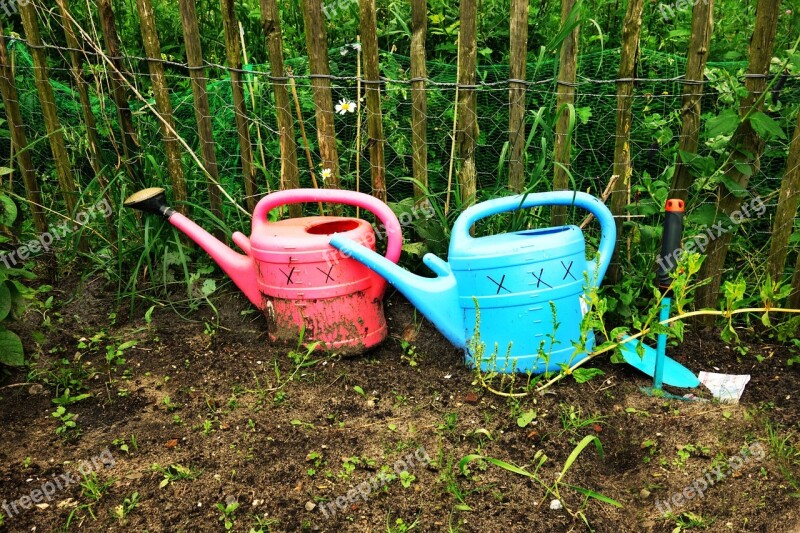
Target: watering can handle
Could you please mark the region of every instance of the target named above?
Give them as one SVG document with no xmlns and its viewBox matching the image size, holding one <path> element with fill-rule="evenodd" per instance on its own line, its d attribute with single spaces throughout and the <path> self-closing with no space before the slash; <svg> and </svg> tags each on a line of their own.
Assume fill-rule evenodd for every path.
<svg viewBox="0 0 800 533">
<path fill-rule="evenodd" d="M 600 200 L 586 193 L 569 191 L 552 191 L 550 192 L 536 193 L 498 198 L 475 205 L 464 211 L 455 222 L 451 235 L 450 250 L 457 250 L 469 246 L 472 237 L 469 232 L 471 227 L 479 220 L 495 214 L 539 206 L 549 205 L 576 206 L 586 209 L 596 217 L 601 226 L 601 239 L 598 247 L 599 261 L 596 272 L 590 277 L 597 286 L 605 274 L 613 255 L 616 238 L 616 226 L 611 212 Z"/>
<path fill-rule="evenodd" d="M 385 257 L 396 264 L 400 256 L 402 247 L 402 232 L 400 224 L 394 212 L 383 202 L 367 194 L 350 191 L 334 189 L 319 189 L 307 188 L 286 190 L 272 193 L 263 198 L 257 205 L 253 214 L 253 234 L 262 227 L 268 224 L 268 215 L 271 210 L 283 205 L 320 202 L 345 204 L 360 207 L 374 213 L 383 224 L 385 233 L 388 239 Z"/>
</svg>

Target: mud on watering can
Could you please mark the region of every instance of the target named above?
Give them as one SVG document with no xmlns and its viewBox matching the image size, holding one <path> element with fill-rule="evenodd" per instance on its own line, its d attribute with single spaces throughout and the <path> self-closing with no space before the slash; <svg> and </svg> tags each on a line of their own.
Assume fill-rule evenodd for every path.
<svg viewBox="0 0 800 533">
<path fill-rule="evenodd" d="M 184 233 L 212 257 L 254 305 L 264 312 L 268 322 L 270 339 L 297 342 L 301 329 L 305 328 L 304 339 L 309 342 L 320 341 L 325 348 L 343 353 L 357 353 L 380 343 L 387 335 L 382 300 L 387 281 L 361 263 L 345 256 L 329 245 L 330 236 L 336 233 L 374 253 L 376 241 L 375 233 L 369 222 L 356 218 L 333 216 L 313 216 L 268 222 L 268 212 L 279 206 L 309 202 L 328 202 L 358 206 L 374 213 L 383 224 L 388 240 L 385 261 L 391 265 L 399 259 L 402 245 L 402 232 L 396 216 L 386 204 L 367 194 L 333 189 L 296 189 L 271 193 L 258 203 L 253 214 L 251 237 L 247 237 L 238 231 L 231 238 L 245 253 L 239 254 L 166 204 L 164 189 L 153 188 L 136 192 L 125 201 L 126 206 L 166 217 L 172 225 Z"/>
<path fill-rule="evenodd" d="M 331 245 L 362 262 L 383 276 L 402 293 L 456 346 L 465 350 L 468 365 L 475 366 L 476 315 L 480 313 L 478 326 L 480 341 L 485 347 L 480 369 L 502 372 L 516 371 L 537 373 L 559 370 L 559 364 L 580 362 L 594 346 L 594 335 L 589 331 L 583 351 L 572 346 L 581 339 L 580 324 L 586 311 L 584 271 L 592 285 L 599 285 L 608 267 L 615 245 L 616 229 L 612 214 L 598 199 L 581 192 L 555 191 L 493 199 L 468 208 L 457 219 L 452 230 L 447 263 L 429 253 L 422 260 L 438 277 L 426 278 L 411 274 L 344 235 L 334 235 Z M 495 214 L 544 205 L 578 206 L 592 212 L 600 223 L 602 229 L 597 262 L 586 258 L 584 237 L 580 229 L 573 225 L 536 229 L 475 238 L 470 235 L 470 229 L 478 220 Z M 496 347 L 496 358 L 489 359 Z M 556 329 L 551 302 L 555 311 Z"/>
</svg>

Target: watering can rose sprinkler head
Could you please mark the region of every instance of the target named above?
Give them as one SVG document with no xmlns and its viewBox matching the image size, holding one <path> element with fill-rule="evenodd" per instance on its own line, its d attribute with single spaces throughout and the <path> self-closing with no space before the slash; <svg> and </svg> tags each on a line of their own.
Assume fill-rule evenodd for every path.
<svg viewBox="0 0 800 533">
<path fill-rule="evenodd" d="M 157 187 L 153 187 L 139 191 L 131 195 L 124 202 L 124 206 L 149 213 L 163 216 L 169 218 L 176 211 L 167 205 L 166 198 L 165 189 Z"/>
</svg>

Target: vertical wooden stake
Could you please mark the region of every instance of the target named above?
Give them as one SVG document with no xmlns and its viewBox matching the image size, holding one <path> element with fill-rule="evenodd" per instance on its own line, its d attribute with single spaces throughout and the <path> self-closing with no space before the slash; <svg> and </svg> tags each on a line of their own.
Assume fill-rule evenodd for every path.
<svg viewBox="0 0 800 533">
<path fill-rule="evenodd" d="M 687 57 L 686 78 L 687 84 L 683 88 L 682 109 L 683 122 L 678 150 L 693 154 L 697 152 L 699 142 L 701 103 L 704 87 L 704 73 L 707 61 L 710 41 L 713 30 L 713 10 L 714 0 L 704 0 L 694 4 L 692 14 L 692 30 Z M 692 182 L 689 166 L 684 164 L 679 153 L 669 197 L 687 200 L 690 186 Z"/>
<path fill-rule="evenodd" d="M 526 138 L 525 133 L 526 68 L 528 35 L 528 0 L 512 0 L 511 7 L 510 34 L 509 79 L 509 190 L 520 193 L 525 187 L 525 157 L 524 150 Z"/>
<path fill-rule="evenodd" d="M 331 89 L 330 70 L 328 61 L 327 40 L 327 35 L 323 18 L 322 0 L 302 0 L 304 23 L 312 87 L 316 110 L 317 133 L 320 153 L 323 168 L 331 169 L 331 177 L 327 185 L 331 188 L 340 188 L 338 152 L 336 146 L 336 135 L 334 125 L 334 115 Z"/>
<path fill-rule="evenodd" d="M 104 41 L 106 45 L 107 53 L 114 67 L 110 73 L 111 91 L 120 124 L 123 149 L 122 162 L 130 179 L 140 186 L 144 185 L 142 170 L 139 162 L 138 147 L 139 146 L 128 101 L 128 93 L 124 78 L 126 71 L 121 52 L 120 41 L 117 33 L 114 13 L 111 6 L 110 0 L 97 0 L 98 9 L 102 27 Z"/>
<path fill-rule="evenodd" d="M 173 112 L 163 65 L 161 61 L 161 49 L 154 16 L 151 0 L 136 0 L 140 19 L 140 26 L 145 52 L 149 59 L 148 64 L 153 92 L 158 110 L 164 121 L 159 121 L 167 160 L 166 162 L 171 181 L 173 197 L 177 209 L 184 214 L 188 214 L 187 193 L 181 161 L 181 148 L 176 138 L 173 134 L 174 126 Z"/>
<path fill-rule="evenodd" d="M 556 110 L 558 115 L 554 143 L 554 156 L 555 162 L 554 169 L 553 190 L 566 190 L 569 185 L 569 177 L 566 169 L 570 169 L 571 161 L 571 155 L 572 133 L 570 129 L 570 117 L 568 106 L 574 104 L 575 98 L 575 87 L 577 67 L 579 27 L 576 27 L 564 40 L 561 45 Z M 566 220 L 566 207 L 556 205 L 552 210 L 552 222 L 554 226 L 559 226 L 564 224 Z M 562 0 L 561 17 L 562 24 L 566 22 L 576 3 L 576 0 Z"/>
<path fill-rule="evenodd" d="M 790 144 L 786 167 L 779 194 L 777 209 L 774 220 L 770 240 L 770 247 L 767 271 L 774 282 L 782 278 L 789 249 L 788 245 L 798 207 L 800 203 L 800 114 L 798 114 L 797 124 Z M 800 283 L 794 282 L 793 287 L 793 292 L 800 292 Z M 800 272 L 796 271 L 794 276 L 800 276 Z M 789 306 L 795 308 L 794 304 Z"/>
<path fill-rule="evenodd" d="M 763 108 L 764 94 L 768 81 L 770 63 L 773 53 L 779 14 L 779 2 L 775 0 L 758 0 L 753 35 L 751 39 L 748 74 L 744 82 L 749 94 L 741 102 L 739 112 L 740 117 L 744 117 Z M 760 168 L 760 158 L 765 143 L 752 127 L 750 120 L 742 121 L 729 142 L 732 151 L 729 163 L 723 171 L 727 178 L 738 184 L 742 189 L 746 189 L 751 175 L 756 175 Z M 698 274 L 698 279 L 703 280 L 711 278 L 711 282 L 698 288 L 696 292 L 696 306 L 717 308 L 722 273 L 733 232 L 728 232 L 714 240 L 710 241 L 706 250 L 707 255 Z M 732 194 L 723 181 L 719 186 L 717 192 L 717 214 L 728 219 L 740 207 L 742 199 Z M 705 325 L 712 325 L 714 319 L 702 317 L 700 322 Z M 742 172 L 744 167 L 750 167 L 748 171 Z"/>
<path fill-rule="evenodd" d="M 40 233 L 48 232 L 48 224 L 44 213 L 40 186 L 34 168 L 19 106 L 19 100 L 10 59 L 7 49 L 3 26 L 0 17 L 0 92 L 2 96 L 9 129 L 11 134 L 12 147 L 24 182 L 27 198 L 36 229 Z"/>
<path fill-rule="evenodd" d="M 284 66 L 282 33 L 278 7 L 276 0 L 260 0 L 262 25 L 267 41 L 267 46 L 272 77 L 272 86 L 275 94 L 276 114 L 278 128 L 283 138 L 281 155 L 282 161 L 282 169 L 281 183 L 285 183 L 288 188 L 298 188 L 300 184 L 294 121 L 292 114 L 286 80 L 287 73 Z M 299 217 L 302 213 L 302 205 L 289 205 L 289 212 L 292 217 Z M 309 166 L 314 165 L 309 158 Z"/>
<path fill-rule="evenodd" d="M 427 149 L 427 108 L 426 85 L 427 74 L 425 41 L 427 30 L 427 0 L 411 0 L 412 20 L 411 55 L 411 64 L 412 130 L 412 170 L 415 181 L 414 186 L 414 196 L 416 202 L 425 197 L 428 188 Z"/>
<path fill-rule="evenodd" d="M 610 209 L 616 217 L 617 239 L 614 257 L 608 271 L 609 283 L 617 283 L 621 274 L 618 251 L 622 235 L 622 215 L 625 210 L 632 171 L 630 153 L 630 133 L 632 118 L 633 82 L 642 18 L 644 0 L 629 0 L 623 26 L 622 47 L 617 86 L 617 101 L 616 130 L 613 174 L 619 176 L 612 191 Z"/>
<path fill-rule="evenodd" d="M 66 148 L 63 131 L 57 113 L 54 94 L 49 80 L 47 59 L 40 36 L 35 5 L 31 2 L 18 4 L 26 36 L 29 43 L 34 65 L 34 77 L 51 148 L 55 162 L 56 170 L 61 191 L 64 198 L 69 219 L 73 220 L 77 216 L 77 211 L 79 194 L 76 187 L 68 154 Z M 81 239 L 79 246 L 83 252 L 87 250 L 85 239 Z"/>
<path fill-rule="evenodd" d="M 460 15 L 458 83 L 459 87 L 457 136 L 458 156 L 461 162 L 461 166 L 458 176 L 461 203 L 461 207 L 465 208 L 474 203 L 477 189 L 476 178 L 475 151 L 478 135 L 477 110 L 477 99 L 475 90 L 476 78 L 477 48 L 477 0 L 460 0 Z"/>
<path fill-rule="evenodd" d="M 261 128 L 256 120 L 254 123 L 257 135 L 257 144 L 263 172 L 265 173 L 265 181 L 268 193 L 272 192 L 268 177 L 266 175 L 266 167 L 267 169 L 266 159 L 261 132 Z M 255 95 L 255 91 L 254 87 L 257 83 L 249 73 L 246 77 L 253 113 L 257 115 L 257 110 Z M 244 37 L 244 29 L 240 21 L 239 24 L 239 35 L 244 63 L 249 64 L 246 45 Z M 282 161 L 281 168 L 281 176 L 284 172 L 285 161 Z"/>
<path fill-rule="evenodd" d="M 179 0 L 179 4 L 184 34 L 184 38 L 194 103 L 194 107 L 204 167 L 208 173 L 208 187 L 210 203 L 210 208 L 212 215 L 222 220 L 219 176 L 214 143 L 210 109 L 206 87 L 206 80 L 195 5 L 195 0 Z"/>
<path fill-rule="evenodd" d="M 88 84 L 83 77 L 82 64 L 79 52 L 82 48 L 77 39 L 73 28 L 69 10 L 68 0 L 56 0 L 62 16 L 62 25 L 69 50 L 71 71 L 75 82 L 80 101 L 87 132 L 87 138 L 89 146 L 90 163 L 102 189 L 107 191 L 108 182 L 102 174 L 102 154 L 98 137 L 95 117 L 91 107 L 88 90 Z"/>
<path fill-rule="evenodd" d="M 257 192 L 253 162 L 252 146 L 249 131 L 249 122 L 245 104 L 241 70 L 242 68 L 241 51 L 239 45 L 238 24 L 234 8 L 234 0 L 221 0 L 221 7 L 226 46 L 227 64 L 230 69 L 229 73 L 231 82 L 234 110 L 241 156 L 241 160 L 248 210 L 252 212 L 255 208 Z"/>
<path fill-rule="evenodd" d="M 319 187 L 314 169 L 313 161 L 306 133 L 300 104 L 294 80 L 291 76 L 289 81 L 297 115 L 297 118 L 303 141 L 306 155 L 309 166 L 310 175 L 312 180 L 313 188 L 318 189 Z M 324 217 L 324 212 L 322 202 L 318 203 L 320 215 Z"/>
<path fill-rule="evenodd" d="M 367 109 L 368 144 L 370 152 L 370 162 L 372 182 L 372 195 L 385 202 L 387 198 L 385 175 L 384 139 L 381 106 L 381 99 L 377 31 L 377 24 L 375 8 L 375 0 L 360 0 L 360 27 L 364 66 L 364 79 Z"/>
</svg>

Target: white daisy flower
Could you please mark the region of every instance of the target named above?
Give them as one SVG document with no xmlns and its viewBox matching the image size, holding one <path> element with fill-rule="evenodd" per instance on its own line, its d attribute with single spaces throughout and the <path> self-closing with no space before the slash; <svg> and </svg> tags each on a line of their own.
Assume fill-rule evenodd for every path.
<svg viewBox="0 0 800 533">
<path fill-rule="evenodd" d="M 324 181 L 332 176 L 332 170 L 328 168 L 323 168 L 320 174 L 323 181 Z"/>
<path fill-rule="evenodd" d="M 352 113 L 356 111 L 356 106 L 355 102 L 346 99 L 342 99 L 335 107 L 335 111 L 341 115 L 343 115 L 348 112 Z"/>
</svg>

